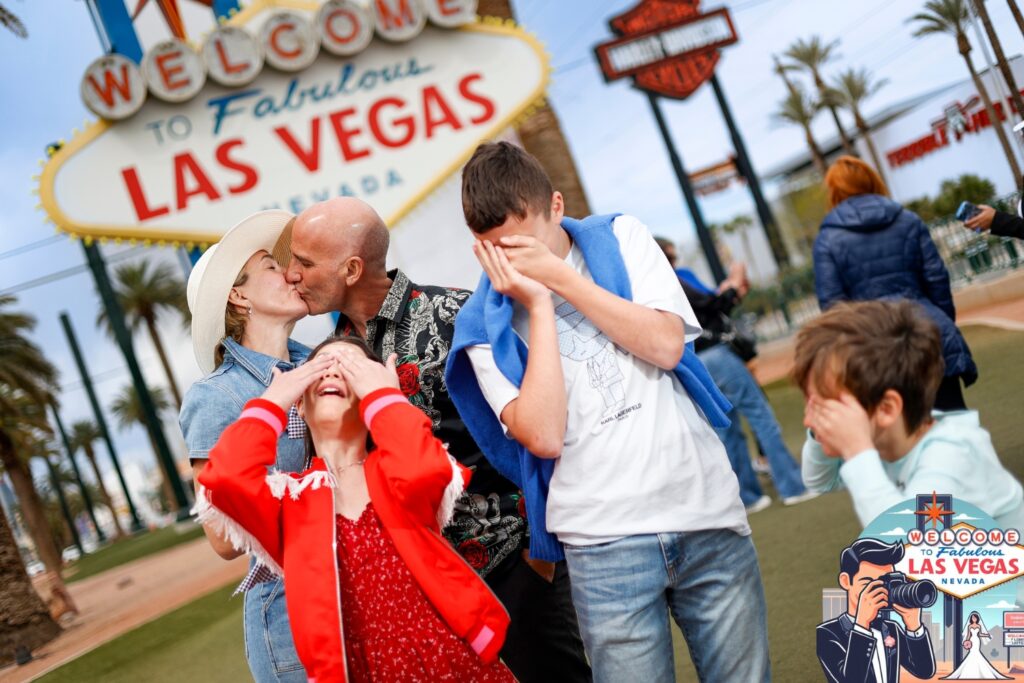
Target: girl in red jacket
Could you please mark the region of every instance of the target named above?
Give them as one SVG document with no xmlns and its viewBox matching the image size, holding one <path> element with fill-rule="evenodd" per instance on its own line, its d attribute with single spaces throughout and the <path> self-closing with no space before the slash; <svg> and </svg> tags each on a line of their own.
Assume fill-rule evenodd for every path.
<svg viewBox="0 0 1024 683">
<path fill-rule="evenodd" d="M 514 681 L 512 675 L 497 659 L 508 624 L 507 612 L 486 586 L 439 534 L 470 475 L 432 434 L 430 421 L 401 394 L 393 356 L 383 366 L 359 338 L 343 337 L 326 341 L 313 351 L 305 365 L 286 373 L 278 373 L 262 397 L 249 402 L 237 421 L 224 432 L 198 478 L 201 485 L 196 510 L 201 522 L 210 523 L 237 548 L 252 553 L 273 572 L 284 575 L 288 610 L 297 652 L 313 682 L 356 681 Z M 286 428 L 287 411 L 293 403 L 308 425 L 311 439 L 308 468 L 299 474 L 268 470 L 275 461 L 277 436 Z"/>
</svg>

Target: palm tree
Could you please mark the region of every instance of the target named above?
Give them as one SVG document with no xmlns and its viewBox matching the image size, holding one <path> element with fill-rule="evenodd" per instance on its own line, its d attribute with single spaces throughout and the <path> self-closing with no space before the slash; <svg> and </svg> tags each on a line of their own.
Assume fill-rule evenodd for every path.
<svg viewBox="0 0 1024 683">
<path fill-rule="evenodd" d="M 992 23 L 984 0 L 973 0 L 973 4 L 986 32 L 996 57 L 997 64 L 1011 93 L 1011 98 L 1018 113 L 1024 116 L 1024 99 L 1021 95 L 998 36 Z"/>
<path fill-rule="evenodd" d="M 566 215 L 580 217 L 590 215 L 591 210 L 570 149 L 562 131 L 556 114 L 547 102 L 543 102 L 515 126 L 516 132 L 524 148 L 537 158 L 551 179 L 553 186 L 561 192 L 565 201 Z M 510 0 L 479 0 L 477 10 L 478 15 L 514 19 Z"/>
<path fill-rule="evenodd" d="M 26 335 L 35 328 L 35 320 L 31 316 L 8 309 L 17 300 L 10 296 L 0 296 L 0 463 L 7 474 L 17 497 L 23 520 L 41 561 L 47 569 L 53 610 L 58 615 L 75 610 L 60 575 L 62 559 L 47 522 L 44 507 L 36 490 L 27 461 L 32 452 L 31 445 L 37 442 L 40 435 L 51 431 L 46 419 L 45 408 L 51 402 L 58 372 Z M 0 545 L 0 572 L 1 577 L 11 573 L 5 558 L 10 552 L 21 561 L 5 520 Z M 35 607 L 21 600 L 18 605 L 4 606 L 35 614 Z M 0 618 L 0 635 L 10 623 Z M 54 627 L 40 627 L 40 632 L 54 633 Z M 5 547 L 10 540 L 12 548 Z M 5 655 L 9 651 L 0 647 Z"/>
<path fill-rule="evenodd" d="M 753 251 L 750 244 L 748 231 L 755 224 L 749 215 L 739 215 L 722 225 L 723 232 L 727 234 L 739 234 L 743 245 L 744 255 L 744 261 L 750 269 L 753 278 L 755 282 L 760 280 L 759 272 L 753 258 Z"/>
<path fill-rule="evenodd" d="M 811 124 L 819 109 L 817 103 L 805 93 L 800 86 L 794 84 L 790 93 L 785 99 L 781 101 L 774 117 L 782 121 L 799 125 L 803 127 L 807 144 L 811 153 L 812 159 L 817 170 L 824 176 L 826 169 L 825 158 L 814 138 L 811 128 Z"/>
<path fill-rule="evenodd" d="M 812 36 L 809 40 L 800 39 L 793 43 L 784 54 L 795 63 L 784 67 L 791 69 L 803 69 L 810 73 L 818 93 L 820 103 L 827 107 L 830 111 L 838 132 L 844 150 L 847 154 L 856 155 L 854 148 L 842 125 L 835 105 L 828 96 L 828 88 L 821 74 L 821 68 L 838 56 L 835 51 L 839 43 L 838 39 L 825 45 L 819 36 Z"/>
<path fill-rule="evenodd" d="M 96 423 L 88 420 L 81 420 L 71 425 L 70 440 L 72 454 L 82 448 L 89 461 L 97 483 L 97 487 L 102 501 L 110 511 L 114 522 L 117 539 L 122 539 L 126 535 L 119 519 L 111 498 L 102 478 L 97 462 L 93 443 L 103 437 Z"/>
<path fill-rule="evenodd" d="M 111 411 L 117 419 L 119 427 L 124 430 L 140 424 L 149 438 L 155 455 L 159 452 L 156 444 L 150 432 L 147 420 L 134 385 L 130 383 L 124 386 L 111 405 Z M 161 388 L 150 388 L 149 392 L 158 417 L 171 406 L 166 394 Z M 162 489 L 165 505 L 165 511 L 171 509 L 175 499 L 168 472 L 164 471 L 161 465 L 162 473 Z"/>
<path fill-rule="evenodd" d="M 839 74 L 833 82 L 832 90 L 837 96 L 840 103 L 850 111 L 854 118 L 855 124 L 868 148 L 877 171 L 884 175 L 883 167 L 867 123 L 860 110 L 861 104 L 880 90 L 888 81 L 884 79 L 875 81 L 868 70 L 851 68 Z"/>
<path fill-rule="evenodd" d="M 159 264 L 151 268 L 152 264 L 148 259 L 136 263 L 124 264 L 115 270 L 114 287 L 129 327 L 133 333 L 142 325 L 146 327 L 159 357 L 177 407 L 181 407 L 182 399 L 157 328 L 157 321 L 162 312 L 169 310 L 187 317 L 187 309 L 184 285 L 169 264 Z M 104 308 L 97 316 L 97 325 L 105 325 L 108 332 L 113 334 Z"/>
<path fill-rule="evenodd" d="M 0 4 L 0 25 L 9 30 L 17 36 L 23 38 L 27 38 L 27 31 L 22 21 L 2 4 Z"/>
<path fill-rule="evenodd" d="M 916 22 L 918 26 L 914 33 L 914 37 L 921 37 L 941 33 L 949 34 L 955 37 L 958 50 L 963 57 L 979 95 L 983 100 L 987 114 L 999 139 L 1008 163 L 1015 179 L 1021 177 L 1021 173 L 1006 133 L 995 113 L 990 97 L 973 64 L 970 54 L 972 48 L 965 32 L 965 25 L 969 18 L 968 9 L 965 0 L 929 0 L 925 4 L 925 11 L 914 15 L 907 22 Z"/>
</svg>

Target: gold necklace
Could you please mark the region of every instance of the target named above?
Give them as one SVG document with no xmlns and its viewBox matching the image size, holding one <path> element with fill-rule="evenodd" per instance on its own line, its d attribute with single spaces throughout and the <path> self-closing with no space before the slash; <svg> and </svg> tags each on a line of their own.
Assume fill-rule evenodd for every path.
<svg viewBox="0 0 1024 683">
<path fill-rule="evenodd" d="M 340 467 L 330 466 L 330 470 L 336 475 L 334 476 L 339 476 L 342 472 L 350 468 L 358 466 L 362 466 L 367 458 L 365 457 L 358 461 L 341 466 Z"/>
</svg>

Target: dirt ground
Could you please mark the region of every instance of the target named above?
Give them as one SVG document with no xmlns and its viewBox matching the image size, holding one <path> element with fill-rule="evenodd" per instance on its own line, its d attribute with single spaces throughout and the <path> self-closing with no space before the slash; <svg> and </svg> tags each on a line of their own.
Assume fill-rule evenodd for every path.
<svg viewBox="0 0 1024 683">
<path fill-rule="evenodd" d="M 204 537 L 115 568 L 91 578 L 70 584 L 68 588 L 80 611 L 61 636 L 34 652 L 36 659 L 25 666 L 0 669 L 0 683 L 18 683 L 32 680 L 114 638 L 233 581 L 240 581 L 248 566 L 246 557 L 224 562 L 213 551 Z"/>
</svg>

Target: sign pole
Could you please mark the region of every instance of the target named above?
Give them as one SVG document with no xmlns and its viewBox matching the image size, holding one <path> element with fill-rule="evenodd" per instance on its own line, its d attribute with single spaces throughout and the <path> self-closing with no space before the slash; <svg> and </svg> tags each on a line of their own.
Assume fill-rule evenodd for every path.
<svg viewBox="0 0 1024 683">
<path fill-rule="evenodd" d="M 655 94 L 647 90 L 647 97 L 670 158 L 670 160 L 696 229 L 699 240 L 713 277 L 717 284 L 726 279 L 726 274 L 716 249 L 711 235 L 705 223 L 691 183 L 676 148 L 660 108 L 659 97 Z"/>
<path fill-rule="evenodd" d="M 736 163 L 739 173 L 746 179 L 760 220 L 777 266 L 783 268 L 789 265 L 789 257 L 773 214 L 763 194 L 759 179 L 752 166 L 744 141 L 733 117 L 732 112 L 716 74 L 713 74 L 709 79 L 724 120 L 729 131 L 736 154 Z"/>
<path fill-rule="evenodd" d="M 57 496 L 62 513 L 72 536 L 72 541 L 82 555 L 85 554 L 77 528 L 76 528 L 65 496 L 61 484 L 58 470 L 53 464 L 48 456 L 44 454 L 42 459 L 44 460 L 47 466 L 53 488 Z"/>
<path fill-rule="evenodd" d="M 98 540 L 102 543 L 106 540 L 106 536 L 96 519 L 93 507 L 93 502 L 82 477 L 75 458 L 75 454 L 59 414 L 59 412 L 55 403 L 51 403 L 50 407 L 64 446 L 83 499 L 84 506 L 95 529 Z"/>
<path fill-rule="evenodd" d="M 144 528 L 139 518 L 120 465 L 118 457 L 87 369 L 83 358 L 67 312 L 61 312 L 60 320 L 72 351 L 77 366 L 88 398 L 96 419 L 99 430 L 106 444 L 109 455 L 123 492 L 132 519 L 131 528 L 133 532 L 140 531 Z"/>
</svg>

